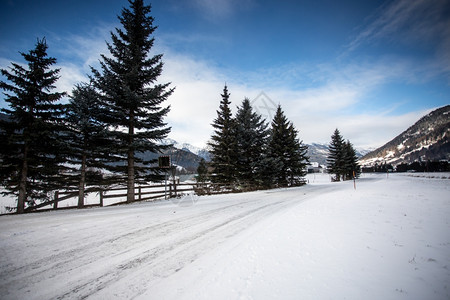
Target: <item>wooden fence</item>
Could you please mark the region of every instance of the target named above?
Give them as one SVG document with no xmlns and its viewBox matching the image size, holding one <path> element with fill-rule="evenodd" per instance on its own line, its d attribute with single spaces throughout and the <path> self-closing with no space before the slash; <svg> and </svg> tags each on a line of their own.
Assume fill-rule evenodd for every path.
<svg viewBox="0 0 450 300">
<path fill-rule="evenodd" d="M 139 186 L 135 187 L 135 202 L 141 201 L 145 201 L 176 197 L 187 192 L 193 192 L 198 195 L 207 195 L 228 193 L 232 193 L 257 190 L 258 188 L 248 185 L 243 185 L 237 186 L 228 184 L 214 183 L 179 183 L 170 181 L 166 185 L 162 184 Z M 78 197 L 78 191 L 56 191 L 53 200 L 42 203 L 26 208 L 24 212 L 38 212 L 59 209 L 72 209 L 79 207 L 76 205 L 70 205 L 70 203 L 77 203 Z M 118 205 L 127 203 L 126 199 L 127 193 L 127 187 L 109 188 L 108 189 L 92 188 L 87 189 L 85 193 L 97 193 L 99 202 L 95 203 L 86 204 L 82 207 L 98 207 Z M 68 201 L 64 207 L 59 204 L 64 201 Z"/>
<path fill-rule="evenodd" d="M 137 186 L 135 189 L 135 201 L 141 201 L 163 199 L 166 197 L 176 197 L 182 193 L 196 191 L 198 184 L 176 183 L 171 182 L 166 185 L 162 184 L 154 185 Z M 117 188 L 104 189 L 96 188 L 91 188 L 86 190 L 86 194 L 97 193 L 99 202 L 95 203 L 86 204 L 82 207 L 98 207 L 118 205 L 127 203 L 126 199 L 127 193 L 127 187 L 119 187 Z M 34 205 L 25 209 L 25 212 L 44 211 L 56 209 L 72 209 L 79 207 L 76 205 L 72 205 L 60 206 L 61 202 L 77 202 L 78 196 L 78 191 L 56 191 L 53 200 Z"/>
<path fill-rule="evenodd" d="M 183 193 L 190 192 L 194 192 L 199 195 L 214 194 L 232 192 L 238 191 L 225 184 L 199 183 L 180 183 L 168 182 L 167 185 L 163 184 L 139 186 L 135 187 L 135 202 L 154 200 L 176 197 Z M 52 200 L 37 204 L 26 208 L 24 212 L 40 212 L 57 209 L 74 209 L 79 207 L 70 203 L 77 203 L 78 197 L 78 191 L 56 191 Z M 117 188 L 102 189 L 98 188 L 87 188 L 86 194 L 94 193 L 98 195 L 98 203 L 85 204 L 83 207 L 98 207 L 118 205 L 127 203 L 126 199 L 127 193 L 127 187 L 119 187 Z M 62 202 L 66 202 L 66 206 L 61 206 Z"/>
</svg>

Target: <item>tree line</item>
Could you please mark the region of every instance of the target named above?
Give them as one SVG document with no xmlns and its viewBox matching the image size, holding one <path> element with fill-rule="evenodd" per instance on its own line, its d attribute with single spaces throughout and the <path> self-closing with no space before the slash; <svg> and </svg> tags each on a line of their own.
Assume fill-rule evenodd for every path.
<svg viewBox="0 0 450 300">
<path fill-rule="evenodd" d="M 4 194 L 17 196 L 17 213 L 23 213 L 25 207 L 34 205 L 36 200 L 47 201 L 54 190 L 79 188 L 79 207 L 83 206 L 86 186 L 105 185 L 127 182 L 127 202 L 134 201 L 135 184 L 161 178 L 155 161 L 143 159 L 135 154 L 146 151 L 159 152 L 169 146 L 161 146 L 159 141 L 166 138 L 171 129 L 163 120 L 171 108 L 162 104 L 174 92 L 169 83 L 162 84 L 157 81 L 163 69 L 162 54 L 151 55 L 154 39 L 152 35 L 156 28 L 150 15 L 151 7 L 143 4 L 143 0 L 130 0 L 130 8 L 123 8 L 119 20 L 122 26 L 111 33 L 111 43 L 107 43 L 110 55 L 101 55 L 99 70 L 91 67 L 90 82 L 75 85 L 68 104 L 61 103 L 66 92 L 54 92 L 60 69 L 53 67 L 57 60 L 47 54 L 48 46 L 45 39 L 38 39 L 35 48 L 26 53 L 21 54 L 27 66 L 14 63 L 7 69 L 2 69 L 1 73 L 8 80 L 0 82 L 8 107 L 1 110 L 7 116 L 0 121 L 0 182 L 5 189 Z"/>
<path fill-rule="evenodd" d="M 212 157 L 209 165 L 203 160 L 200 164 L 198 170 L 200 181 L 209 180 L 216 183 L 237 187 L 242 186 L 249 188 L 266 188 L 292 186 L 303 184 L 302 177 L 306 175 L 306 167 L 308 163 L 307 148 L 298 137 L 298 133 L 293 124 L 286 117 L 279 105 L 270 126 L 258 113 L 254 111 L 248 98 L 244 99 L 238 108 L 235 116 L 232 115 L 230 97 L 227 86 L 225 85 L 216 118 L 212 124 L 214 131 L 208 144 Z"/>
<path fill-rule="evenodd" d="M 428 160 L 426 161 L 417 161 L 406 163 L 408 162 L 403 162 L 398 164 L 394 167 L 392 164 L 384 162 L 380 164 L 376 163 L 372 166 L 364 166 L 362 169 L 363 172 L 374 172 L 379 173 L 394 172 L 406 172 L 410 171 L 415 172 L 450 172 L 450 165 L 448 161 L 442 160 Z"/>
</svg>

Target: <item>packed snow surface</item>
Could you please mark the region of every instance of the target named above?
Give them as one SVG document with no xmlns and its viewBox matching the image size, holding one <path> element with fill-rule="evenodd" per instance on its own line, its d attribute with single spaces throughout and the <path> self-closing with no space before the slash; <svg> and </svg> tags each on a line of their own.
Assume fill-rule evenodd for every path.
<svg viewBox="0 0 450 300">
<path fill-rule="evenodd" d="M 190 195 L 180 199 L 141 203 L 113 207 L 0 216 L 0 299 L 302 299 L 450 299 L 450 180 L 445 176 L 412 177 L 404 174 L 365 175 L 356 182 L 356 191 L 352 182 L 329 183 L 329 176 L 316 174 L 309 177 L 309 184 L 303 187 L 246 193 L 198 197 Z"/>
</svg>

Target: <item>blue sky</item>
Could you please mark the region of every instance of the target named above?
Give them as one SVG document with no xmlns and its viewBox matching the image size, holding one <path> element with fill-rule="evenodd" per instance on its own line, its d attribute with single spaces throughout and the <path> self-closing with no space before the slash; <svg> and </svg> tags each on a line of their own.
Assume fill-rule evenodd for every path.
<svg viewBox="0 0 450 300">
<path fill-rule="evenodd" d="M 288 117 L 299 130 L 299 137 L 306 142 L 328 142 L 336 126 L 357 148 L 378 147 L 390 140 L 431 110 L 450 103 L 450 1 L 444 0 L 350 1 L 277 1 L 237 0 L 160 0 L 150 1 L 156 26 L 154 54 L 163 53 L 164 71 L 159 80 L 172 83 L 176 90 L 167 102 L 172 108 L 166 120 L 172 128 L 171 138 L 203 147 L 210 137 L 223 86 L 228 84 L 234 111 L 245 97 L 249 98 L 262 115 L 269 115 L 262 107 L 280 104 Z M 74 84 L 86 80 L 90 65 L 96 67 L 101 53 L 107 53 L 105 41 L 110 41 L 109 32 L 120 26 L 117 16 L 128 1 L 108 0 L 86 1 L 82 0 L 50 1 L 3 0 L 0 4 L 0 68 L 7 68 L 11 62 L 23 62 L 18 51 L 27 52 L 33 48 L 37 38 L 46 37 L 50 55 L 57 59 L 61 77 L 57 86 L 58 90 L 71 91 Z M 4 99 L 0 97 L 0 106 L 5 107 Z"/>
</svg>

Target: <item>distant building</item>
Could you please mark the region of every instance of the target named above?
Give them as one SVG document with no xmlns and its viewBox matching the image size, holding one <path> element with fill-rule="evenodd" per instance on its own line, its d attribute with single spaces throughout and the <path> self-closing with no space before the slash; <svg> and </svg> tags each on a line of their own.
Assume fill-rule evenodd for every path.
<svg viewBox="0 0 450 300">
<path fill-rule="evenodd" d="M 307 168 L 307 172 L 310 173 L 324 173 L 326 172 L 326 168 L 318 163 L 319 162 L 310 162 L 310 163 Z"/>
</svg>

